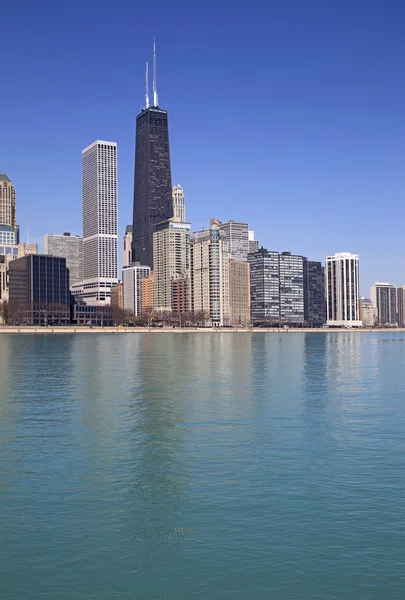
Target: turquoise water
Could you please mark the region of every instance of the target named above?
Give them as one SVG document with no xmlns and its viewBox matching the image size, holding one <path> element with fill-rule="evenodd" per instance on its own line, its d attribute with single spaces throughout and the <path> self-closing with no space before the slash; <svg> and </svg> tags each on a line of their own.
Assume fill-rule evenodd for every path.
<svg viewBox="0 0 405 600">
<path fill-rule="evenodd" d="M 384 600 L 405 599 L 405 336 L 399 333 L 329 333 L 302 334 L 88 334 L 66 335 L 0 335 L 0 598 L 5 599 L 167 599 Z"/>
</svg>

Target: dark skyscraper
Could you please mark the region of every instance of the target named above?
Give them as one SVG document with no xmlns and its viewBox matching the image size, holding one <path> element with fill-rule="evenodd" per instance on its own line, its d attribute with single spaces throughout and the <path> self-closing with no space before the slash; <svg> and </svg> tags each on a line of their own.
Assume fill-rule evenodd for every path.
<svg viewBox="0 0 405 600">
<path fill-rule="evenodd" d="M 136 139 L 135 162 L 133 220 L 133 232 L 132 247 L 133 261 L 153 268 L 153 233 L 155 224 L 171 218 L 173 214 L 172 190 L 167 112 L 158 106 L 158 98 L 156 88 L 156 55 L 154 51 L 153 102 L 153 106 L 149 106 L 148 79 L 148 67 L 146 73 L 146 106 L 136 118 Z"/>
<path fill-rule="evenodd" d="M 304 260 L 304 288 L 305 310 L 305 320 L 309 327 L 321 327 L 325 322 L 326 318 L 324 268 L 320 262 Z"/>
</svg>

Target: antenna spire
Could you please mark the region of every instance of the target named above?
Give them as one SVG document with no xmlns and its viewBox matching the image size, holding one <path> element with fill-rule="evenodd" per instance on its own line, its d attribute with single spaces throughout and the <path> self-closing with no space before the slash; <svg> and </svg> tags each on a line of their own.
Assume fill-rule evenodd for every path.
<svg viewBox="0 0 405 600">
<path fill-rule="evenodd" d="M 153 104 L 154 106 L 158 106 L 158 95 L 156 83 L 156 44 L 155 39 L 154 37 L 153 56 Z"/>
<path fill-rule="evenodd" d="M 148 62 L 146 62 L 145 82 L 145 108 L 147 109 L 149 106 L 149 87 L 148 68 Z"/>
</svg>

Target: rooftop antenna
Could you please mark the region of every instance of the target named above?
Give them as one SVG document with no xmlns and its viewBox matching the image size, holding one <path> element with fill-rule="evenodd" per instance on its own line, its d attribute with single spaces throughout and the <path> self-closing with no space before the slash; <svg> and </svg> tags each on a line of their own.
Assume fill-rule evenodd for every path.
<svg viewBox="0 0 405 600">
<path fill-rule="evenodd" d="M 146 110 L 149 106 L 149 88 L 148 69 L 148 62 L 146 62 L 145 82 L 145 104 Z"/>
<path fill-rule="evenodd" d="M 156 83 L 156 44 L 155 39 L 154 37 L 153 58 L 153 106 L 158 106 L 158 95 Z"/>
</svg>

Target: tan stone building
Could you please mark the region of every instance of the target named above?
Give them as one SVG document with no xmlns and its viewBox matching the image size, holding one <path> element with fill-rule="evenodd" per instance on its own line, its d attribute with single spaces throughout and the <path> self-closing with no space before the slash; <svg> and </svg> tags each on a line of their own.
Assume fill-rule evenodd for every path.
<svg viewBox="0 0 405 600">
<path fill-rule="evenodd" d="M 154 294 L 154 308 L 158 310 L 162 309 L 167 310 L 171 310 L 171 282 L 177 275 L 189 273 L 190 251 L 190 224 L 181 222 L 179 218 L 174 217 L 156 225 L 155 231 L 153 235 L 153 267 L 155 287 Z"/>
<path fill-rule="evenodd" d="M 117 285 L 112 287 L 111 290 L 111 305 L 123 309 L 123 285 L 120 281 Z"/>
<path fill-rule="evenodd" d="M 246 327 L 250 326 L 250 265 L 248 262 L 231 259 L 229 269 L 229 288 L 230 310 L 230 326 L 237 327 L 241 326 Z"/>
<path fill-rule="evenodd" d="M 204 312 L 214 326 L 226 326 L 230 324 L 229 287 L 229 268 L 230 256 L 227 238 L 225 233 L 219 229 L 218 221 L 212 218 L 210 228 L 192 234 L 191 239 L 191 308 L 194 313 Z"/>
<path fill-rule="evenodd" d="M 19 245 L 18 243 L 18 258 L 20 258 L 29 255 L 38 254 L 38 247 L 37 243 L 33 244 L 20 243 Z"/>
<path fill-rule="evenodd" d="M 14 186 L 8 176 L 4 174 L 0 174 L 0 224 L 9 226 L 16 228 L 17 224 L 16 219 L 16 194 Z"/>
</svg>

